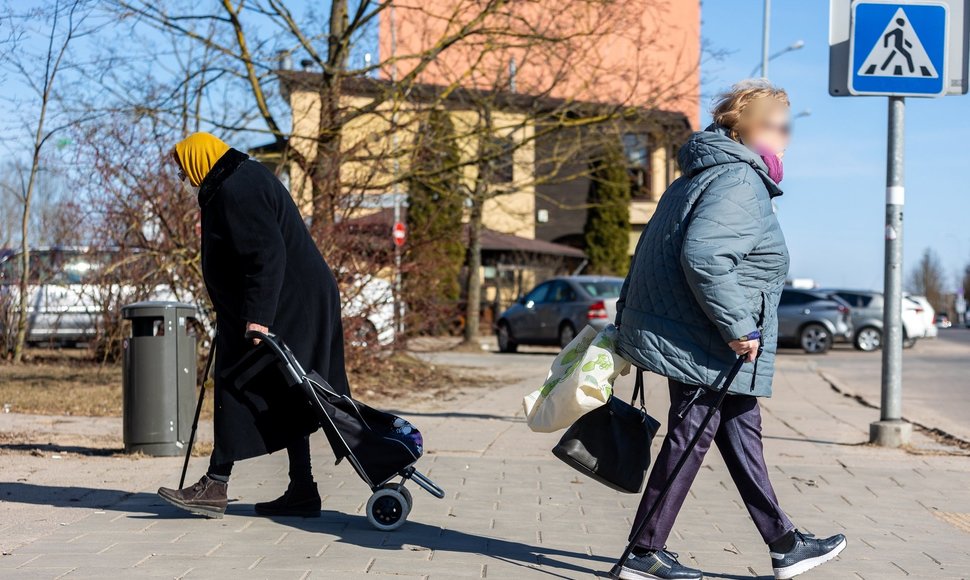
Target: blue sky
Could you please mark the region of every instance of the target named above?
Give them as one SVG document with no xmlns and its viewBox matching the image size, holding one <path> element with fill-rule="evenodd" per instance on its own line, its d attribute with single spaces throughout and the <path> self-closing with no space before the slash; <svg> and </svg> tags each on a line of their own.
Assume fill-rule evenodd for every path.
<svg viewBox="0 0 970 580">
<path fill-rule="evenodd" d="M 836 98 L 828 96 L 828 2 L 824 0 L 772 0 L 772 53 L 802 39 L 806 47 L 773 60 L 769 69 L 771 80 L 789 91 L 794 112 L 811 109 L 811 116 L 795 121 L 793 141 L 785 159 L 784 196 L 778 201 L 779 213 L 792 255 L 791 276 L 812 278 L 825 285 L 881 289 L 883 266 L 887 102 L 883 97 Z M 925 248 L 932 247 L 940 256 L 947 271 L 947 284 L 955 289 L 957 275 L 970 260 L 970 188 L 967 177 L 970 160 L 965 140 L 970 131 L 970 95 L 930 99 L 906 99 L 906 204 L 904 214 L 904 257 L 907 274 Z M 702 0 L 702 35 L 713 48 L 729 52 L 721 61 L 705 63 L 701 104 L 703 121 L 708 123 L 711 95 L 750 74 L 761 56 L 762 0 Z"/>
<path fill-rule="evenodd" d="M 791 276 L 811 278 L 826 286 L 843 286 L 878 289 L 882 287 L 885 183 L 886 99 L 879 97 L 836 98 L 828 96 L 828 2 L 824 0 L 773 0 L 772 53 L 801 39 L 805 48 L 777 58 L 770 67 L 771 80 L 789 90 L 795 112 L 811 109 L 811 116 L 796 120 L 793 142 L 786 156 L 785 194 L 779 201 L 779 214 L 792 252 Z M 947 271 L 947 282 L 955 289 L 957 275 L 970 260 L 970 193 L 965 168 L 970 167 L 965 139 L 970 133 L 970 95 L 934 99 L 907 99 L 905 261 L 907 274 L 925 248 L 932 247 L 940 256 Z M 749 75 L 760 60 L 763 0 L 702 0 L 702 35 L 713 49 L 727 52 L 723 60 L 704 63 L 701 105 L 705 124 L 712 94 Z M 303 0 L 290 3 L 297 15 L 320 19 L 319 29 L 323 30 L 327 2 L 309 4 L 318 11 L 311 16 Z M 10 114 L 0 111 L 0 127 L 14 129 Z M 11 82 L 4 86 L 15 93 Z"/>
</svg>

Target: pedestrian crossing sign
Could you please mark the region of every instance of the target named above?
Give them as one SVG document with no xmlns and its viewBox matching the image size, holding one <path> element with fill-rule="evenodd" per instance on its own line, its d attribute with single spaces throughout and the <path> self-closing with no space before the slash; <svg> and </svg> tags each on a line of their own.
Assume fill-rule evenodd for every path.
<svg viewBox="0 0 970 580">
<path fill-rule="evenodd" d="M 943 96 L 947 90 L 948 7 L 946 3 L 934 1 L 857 0 L 853 3 L 850 44 L 850 64 L 848 88 L 852 95 L 922 96 Z"/>
</svg>

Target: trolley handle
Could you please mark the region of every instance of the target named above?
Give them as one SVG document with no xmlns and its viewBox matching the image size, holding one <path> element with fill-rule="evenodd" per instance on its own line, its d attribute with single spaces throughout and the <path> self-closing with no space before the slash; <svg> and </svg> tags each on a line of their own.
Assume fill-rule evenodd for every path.
<svg viewBox="0 0 970 580">
<path fill-rule="evenodd" d="M 270 349 L 275 353 L 280 360 L 281 366 L 284 372 L 290 380 L 290 386 L 294 386 L 302 383 L 303 379 L 300 366 L 285 349 L 281 340 L 274 333 L 266 333 L 256 330 L 247 330 L 244 337 L 251 340 L 258 339 L 268 345 Z"/>
</svg>

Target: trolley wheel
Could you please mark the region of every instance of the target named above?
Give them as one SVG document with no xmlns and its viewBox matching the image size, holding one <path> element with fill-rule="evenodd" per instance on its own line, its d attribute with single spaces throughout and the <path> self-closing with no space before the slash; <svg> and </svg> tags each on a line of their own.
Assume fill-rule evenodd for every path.
<svg viewBox="0 0 970 580">
<path fill-rule="evenodd" d="M 390 489 L 394 489 L 403 495 L 408 505 L 408 511 L 410 512 L 411 508 L 413 508 L 413 497 L 410 491 L 405 486 L 403 483 L 387 483 L 382 487 Z"/>
<path fill-rule="evenodd" d="M 410 511 L 410 504 L 406 496 L 397 489 L 390 487 L 383 487 L 375 492 L 367 502 L 366 513 L 368 521 L 377 529 L 383 531 L 392 531 L 404 524 Z"/>
</svg>

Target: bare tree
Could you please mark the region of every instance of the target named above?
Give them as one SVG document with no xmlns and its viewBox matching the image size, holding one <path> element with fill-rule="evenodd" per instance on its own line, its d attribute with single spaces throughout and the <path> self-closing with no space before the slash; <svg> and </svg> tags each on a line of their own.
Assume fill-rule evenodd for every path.
<svg viewBox="0 0 970 580">
<path fill-rule="evenodd" d="M 29 32 L 17 39 L 22 44 L 9 53 L 4 64 L 31 91 L 37 111 L 36 116 L 26 123 L 33 133 L 27 170 L 20 174 L 20 270 L 17 330 L 13 346 L 13 359 L 15 363 L 21 362 L 27 331 L 30 270 L 30 234 L 31 210 L 45 147 L 52 138 L 69 127 L 69 123 L 50 125 L 55 96 L 55 87 L 63 70 L 67 66 L 66 57 L 70 44 L 86 33 L 82 28 L 89 11 L 82 0 L 56 0 L 50 9 L 8 14 L 10 22 L 34 22 L 43 19 L 47 26 L 44 36 L 43 48 L 40 54 L 34 54 L 26 44 L 29 38 Z"/>
<path fill-rule="evenodd" d="M 352 237 L 339 224 L 359 214 L 372 193 L 398 192 L 412 179 L 413 135 L 421 110 L 438 109 L 471 111 L 457 127 L 456 139 L 467 145 L 457 167 L 442 167 L 441 172 L 461 170 L 469 223 L 467 338 L 478 333 L 480 234 L 487 215 L 496 211 L 529 213 L 515 194 L 534 191 L 536 185 L 571 178 L 562 171 L 577 156 L 595 147 L 595 139 L 608 130 L 581 131 L 641 117 L 643 111 L 670 106 L 698 89 L 690 83 L 698 63 L 688 63 L 681 76 L 661 67 L 640 66 L 606 105 L 585 102 L 596 87 L 620 76 L 605 59 L 604 37 L 620 34 L 635 49 L 637 60 L 660 50 L 651 28 L 632 25 L 624 15 L 649 11 L 657 27 L 663 24 L 663 0 L 631 0 L 621 3 L 581 0 L 563 4 L 564 15 L 548 11 L 548 2 L 537 0 L 453 0 L 429 3 L 396 3 L 389 0 L 332 1 L 324 33 L 314 33 L 321 19 L 299 18 L 282 0 L 220 1 L 209 6 L 173 0 L 111 0 L 110 9 L 131 27 L 194 42 L 217 62 L 198 95 L 223 91 L 236 99 L 224 99 L 225 107 L 199 106 L 192 111 L 197 125 L 226 134 L 269 135 L 278 150 L 280 168 L 292 166 L 291 187 L 298 202 L 306 200 L 313 235 L 338 274 L 387 267 L 386 256 Z M 405 44 L 396 52 L 382 49 L 375 62 L 353 57 L 376 27 L 384 27 L 389 10 L 396 9 L 400 18 L 435 23 L 421 34 L 419 44 Z M 288 111 L 277 89 L 281 82 L 315 96 L 312 122 L 289 128 Z M 548 143 L 557 134 L 545 172 L 537 173 L 527 152 L 542 138 Z M 310 73 L 281 73 L 281 55 L 300 57 Z M 516 82 L 509 67 L 512 61 L 541 69 L 543 73 Z M 510 156 L 522 170 L 505 179 Z M 367 131 L 347 130 L 366 122 Z M 172 113 L 152 108 L 152 115 Z M 652 76 L 639 74 L 647 69 L 658 73 Z M 171 99 L 171 110 L 183 106 Z"/>
<path fill-rule="evenodd" d="M 963 293 L 965 297 L 970 297 L 970 262 L 965 267 L 962 276 L 962 278 L 959 282 L 960 287 L 963 289 Z"/>
<path fill-rule="evenodd" d="M 919 261 L 910 273 L 907 283 L 907 289 L 911 294 L 925 296 L 935 310 L 945 311 L 946 279 L 946 274 L 938 255 L 932 248 L 926 248 Z"/>
</svg>

